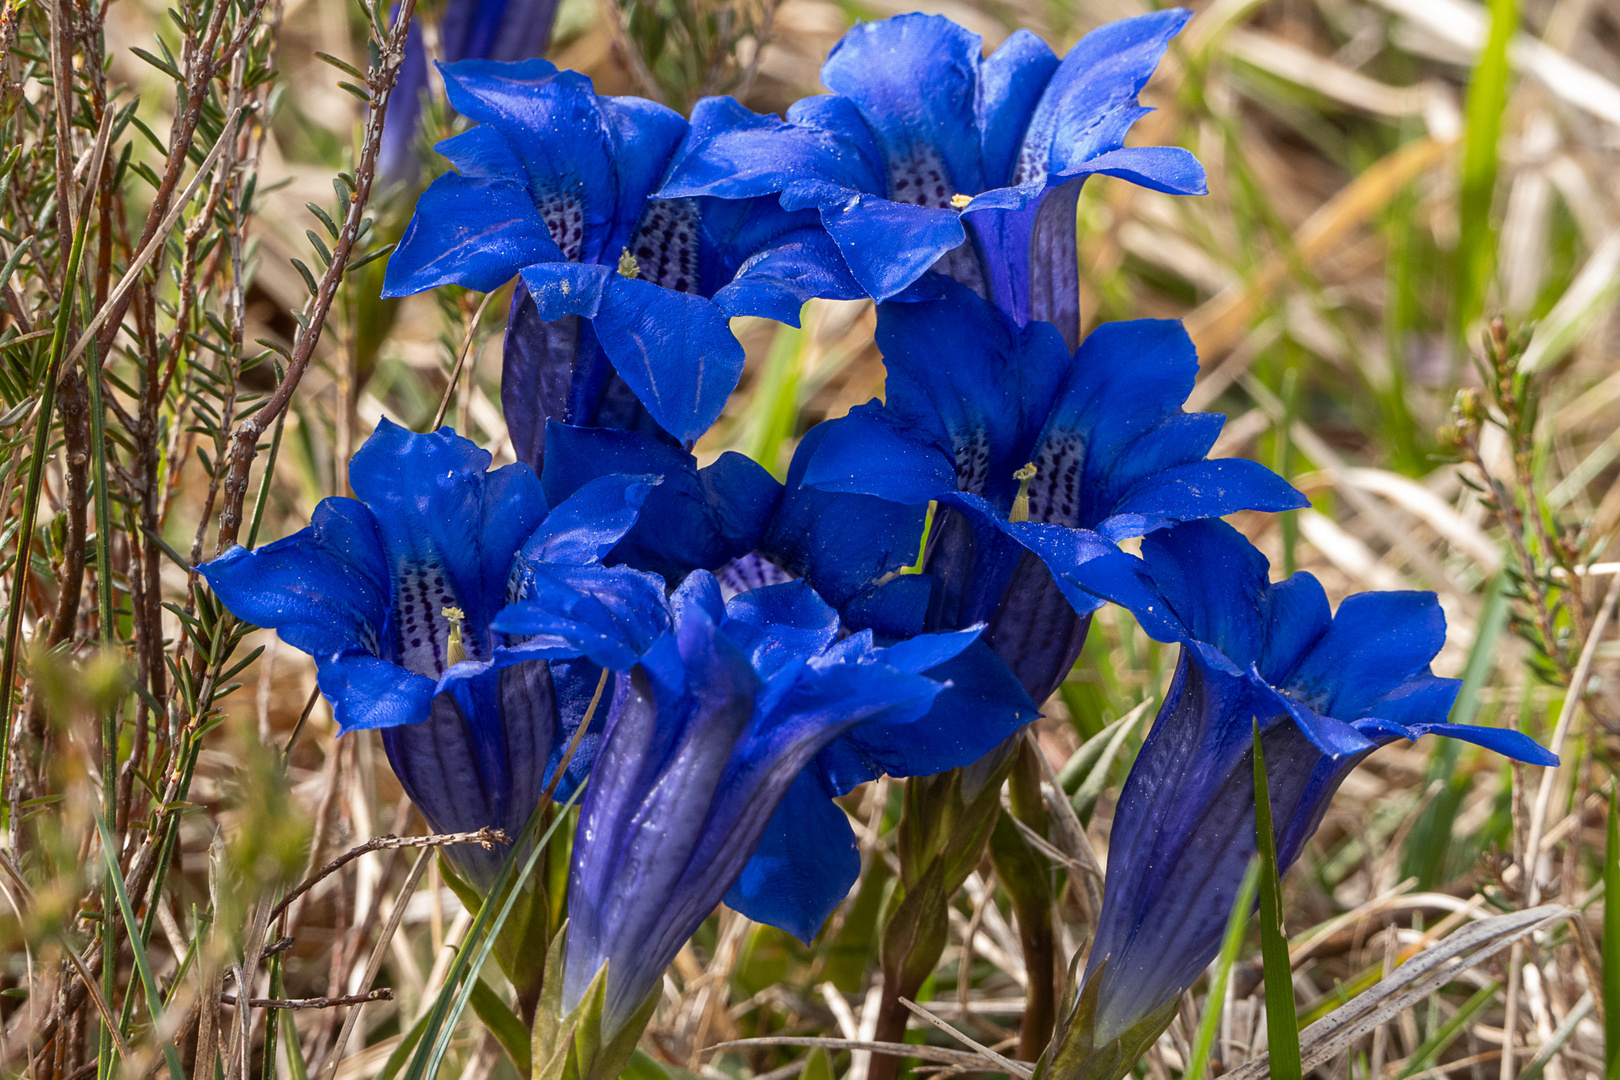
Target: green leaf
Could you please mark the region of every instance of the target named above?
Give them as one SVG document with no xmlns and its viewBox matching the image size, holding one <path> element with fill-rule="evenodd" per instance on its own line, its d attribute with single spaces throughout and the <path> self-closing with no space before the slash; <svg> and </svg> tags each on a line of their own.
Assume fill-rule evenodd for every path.
<svg viewBox="0 0 1620 1080">
<path fill-rule="evenodd" d="M 1260 860 L 1258 856 L 1249 864 L 1227 922 L 1214 976 L 1210 982 L 1205 1008 L 1198 1025 L 1188 1067 L 1182 1080 L 1201 1080 L 1208 1065 L 1219 1024 L 1227 987 L 1255 902 L 1260 876 Z"/>
<path fill-rule="evenodd" d="M 131 905 L 116 854 L 117 848 L 100 808 L 91 804 L 100 836 L 102 855 L 109 881 L 113 887 L 140 980 L 146 995 L 148 1008 L 153 1024 L 161 1030 L 161 1019 L 164 1014 L 161 994 L 148 959 L 143 938 Z M 173 1042 L 166 1037 L 161 1040 L 171 1080 L 186 1080 L 186 1075 Z"/>
<path fill-rule="evenodd" d="M 1259 726 L 1257 718 L 1253 722 L 1253 766 L 1257 845 L 1260 859 L 1260 916 L 1267 1025 L 1271 1075 L 1275 1080 L 1303 1080 L 1298 1024 L 1287 941 L 1282 918 L 1280 875 L 1277 858 L 1267 775 Z"/>
<path fill-rule="evenodd" d="M 1459 236 L 1456 275 L 1456 328 L 1463 333 L 1481 313 L 1494 262 L 1494 236 L 1490 214 L 1496 183 L 1501 123 L 1507 101 L 1510 70 L 1507 50 L 1520 21 L 1518 0 L 1490 0 L 1491 22 L 1489 36 L 1469 84 L 1464 156 L 1458 200 Z"/>
<path fill-rule="evenodd" d="M 529 1031 L 518 1016 L 507 1006 L 481 977 L 474 981 L 470 1003 L 480 1019 L 506 1051 L 521 1075 L 526 1076 L 531 1072 L 529 1037 Z"/>
</svg>

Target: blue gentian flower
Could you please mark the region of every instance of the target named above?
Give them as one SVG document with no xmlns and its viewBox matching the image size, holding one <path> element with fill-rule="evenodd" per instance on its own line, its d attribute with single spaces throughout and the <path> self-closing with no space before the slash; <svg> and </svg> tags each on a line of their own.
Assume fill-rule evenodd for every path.
<svg viewBox="0 0 1620 1080">
<path fill-rule="evenodd" d="M 739 899 L 738 883 L 780 806 L 807 765 L 840 736 L 865 724 L 906 725 L 925 715 L 945 686 L 926 675 L 971 644 L 974 632 L 920 637 L 890 649 L 875 647 L 868 632 L 836 640 L 837 617 L 801 582 L 758 589 L 723 604 L 714 576 L 697 571 L 673 594 L 674 630 L 648 650 L 634 669 L 617 677 L 606 729 L 581 809 L 569 884 L 569 923 L 562 1002 L 565 1013 L 576 1007 L 604 963 L 607 967 L 602 1039 L 606 1044 L 656 988 L 663 969 L 719 902 Z M 846 819 L 833 832 L 806 828 L 794 840 L 807 854 L 795 866 L 845 878 L 849 858 L 859 865 Z M 743 898 L 744 914 L 770 916 Z M 831 814 L 823 814 L 817 824 L 835 825 Z M 823 886 L 814 881 L 797 883 L 813 891 Z"/>
<path fill-rule="evenodd" d="M 693 110 L 693 134 L 661 194 L 744 198 L 779 193 L 785 209 L 814 209 L 861 286 L 878 301 L 898 295 L 932 267 L 968 283 L 1023 324 L 1036 319 L 1057 324 L 1072 350 L 1079 336 L 1075 214 L 1079 183 L 1088 175 L 1107 174 L 1173 194 L 1203 194 L 1205 173 L 1191 153 L 1174 147 L 1123 147 L 1128 128 L 1145 112 L 1136 97 L 1190 13 L 1176 8 L 1102 26 L 1081 39 L 1061 61 L 1035 35 L 1020 29 L 987 59 L 979 36 L 938 15 L 907 14 L 853 27 L 825 61 L 820 78 L 833 95 L 800 100 L 781 119 L 751 113 L 731 98 L 705 99 Z"/>
<path fill-rule="evenodd" d="M 1267 560 L 1234 529 L 1216 520 L 1185 524 L 1144 538 L 1142 553 L 1183 647 L 1174 680 L 1122 791 L 1111 834 L 1104 900 L 1081 999 L 1094 1012 L 1093 1045 L 1102 1047 L 1173 1004 L 1217 955 L 1227 917 L 1256 847 L 1251 724 L 1260 723 L 1281 870 L 1295 862 L 1346 775 L 1375 749 L 1397 740 L 1436 734 L 1471 742 L 1517 760 L 1550 767 L 1558 759 L 1518 731 L 1444 722 L 1461 683 L 1432 675 L 1429 664 L 1444 643 L 1445 619 L 1432 593 L 1364 593 L 1347 598 L 1333 614 L 1321 585 L 1307 572 L 1271 584 Z"/>
<path fill-rule="evenodd" d="M 549 511 L 538 477 L 523 464 L 487 471 L 491 455 L 447 429 L 428 435 L 414 434 L 384 419 L 351 462 L 350 481 L 357 497 L 322 500 L 309 528 L 251 551 L 236 546 L 200 570 L 216 593 L 238 618 L 276 630 L 284 642 L 316 658 L 318 686 L 331 704 L 341 732 L 379 728 L 391 763 L 410 797 L 435 831 L 462 831 L 497 825 L 515 836 L 528 820 L 604 666 L 624 667 L 667 626 L 660 581 L 624 568 L 604 569 L 598 561 L 633 524 L 650 486 L 643 477 L 605 476 Z M 494 618 L 515 599 L 547 605 L 570 615 L 564 634 L 514 639 L 492 628 Z M 452 852 L 478 883 L 487 884 L 502 856 L 461 846 Z M 589 744 L 570 773 L 573 780 L 589 765 Z"/>
<path fill-rule="evenodd" d="M 450 62 L 472 59 L 519 61 L 543 55 L 549 42 L 559 0 L 449 0 L 438 22 L 439 46 L 443 57 Z M 428 86 L 428 53 L 418 18 L 409 29 L 404 56 L 386 115 L 379 157 L 380 175 L 393 180 L 414 180 L 418 162 L 410 150 L 421 109 L 421 99 Z"/>
<path fill-rule="evenodd" d="M 900 572 L 917 557 L 925 510 L 865 495 L 822 491 L 802 485 L 801 477 L 828 426 L 820 425 L 801 440 L 783 486 L 743 455 L 728 454 L 701 470 L 691 456 L 640 433 L 577 428 L 551 423 L 543 477 L 546 494 L 555 501 L 613 472 L 634 469 L 660 474 L 663 482 L 650 492 L 638 522 L 604 561 L 655 572 L 677 582 L 696 571 L 713 570 L 722 595 L 746 612 L 774 597 L 775 623 L 805 628 L 804 648 L 816 653 L 844 634 L 866 631 L 875 641 L 901 649 L 924 629 L 936 584 L 929 575 Z M 844 813 L 830 800 L 884 774 L 899 777 L 930 775 L 976 761 L 1037 715 L 1037 706 L 986 644 L 976 640 L 926 674 L 946 685 L 923 720 L 900 723 L 865 723 L 829 743 L 789 789 L 748 867 L 726 901 L 736 909 L 809 940 L 847 893 L 859 870 L 855 844 Z M 811 588 L 783 589 L 791 581 Z"/>
<path fill-rule="evenodd" d="M 1138 560 L 1120 550 L 1119 542 L 1186 520 L 1216 517 L 1242 509 L 1277 511 L 1305 505 L 1302 496 L 1264 467 L 1244 459 L 1206 460 L 1225 418 L 1181 411 L 1199 368 L 1193 344 L 1178 321 L 1144 320 L 1100 325 L 1071 356 L 1055 328 L 1040 322 L 1024 327 L 956 282 L 945 282 L 941 300 L 881 305 L 876 336 L 888 370 L 885 403 L 862 405 L 829 425 L 803 476 L 806 485 L 836 492 L 861 492 L 906 505 L 940 504 L 925 568 L 940 582 L 929 629 L 989 623 L 988 641 L 1040 702 L 1060 683 L 1082 646 L 1090 615 L 1108 599 L 1128 606 L 1156 637 L 1165 634 Z"/>
<path fill-rule="evenodd" d="M 489 292 L 521 274 L 526 293 L 513 308 L 514 355 L 508 357 L 509 401 L 531 411 L 531 419 L 517 418 L 519 443 L 548 417 L 587 426 L 614 397 L 617 377 L 662 430 L 687 447 L 715 421 L 742 372 L 743 351 L 726 323 L 730 315 L 755 314 L 796 321 L 801 303 L 813 295 L 853 298 L 861 293 L 812 213 L 790 214 L 770 199 L 746 203 L 652 198 L 688 128 L 683 117 L 648 100 L 597 96 L 585 76 L 532 60 L 514 64 L 470 61 L 441 66 L 451 104 L 478 126 L 437 146 L 460 171 L 441 176 L 425 191 L 386 272 L 384 295 L 401 296 L 449 283 Z M 532 326 L 565 321 L 566 326 L 534 336 Z"/>
</svg>

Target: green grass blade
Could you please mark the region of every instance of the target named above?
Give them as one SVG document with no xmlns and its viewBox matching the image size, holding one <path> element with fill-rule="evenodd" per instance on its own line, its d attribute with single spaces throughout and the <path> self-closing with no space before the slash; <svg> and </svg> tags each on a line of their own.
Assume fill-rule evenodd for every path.
<svg viewBox="0 0 1620 1080">
<path fill-rule="evenodd" d="M 163 1011 L 162 997 L 151 967 L 141 935 L 118 864 L 112 835 L 105 819 L 98 807 L 93 807 L 100 838 L 104 862 L 115 893 L 118 905 L 131 946 L 135 964 L 147 999 L 149 1013 L 155 1029 L 159 1027 Z M 188 1080 L 175 1047 L 169 1039 L 162 1039 L 163 1049 L 171 1080 Z M 110 912 L 102 933 L 111 934 Z"/>
<path fill-rule="evenodd" d="M 1495 999 L 1501 989 L 1501 982 L 1493 980 L 1474 994 L 1459 1008 L 1457 1012 L 1435 1031 L 1406 1062 L 1397 1080 L 1404 1080 L 1430 1068 L 1438 1057 L 1462 1032 L 1464 1028 L 1480 1010 Z"/>
<path fill-rule="evenodd" d="M 1211 981 L 1204 1011 L 1200 1018 L 1188 1066 L 1182 1080 L 1202 1080 L 1209 1063 L 1229 981 L 1255 903 L 1260 877 L 1260 861 L 1257 856 L 1249 864 L 1227 922 L 1214 976 Z"/>
<path fill-rule="evenodd" d="M 1620 894 L 1620 795 L 1611 789 L 1603 874 L 1605 900 L 1603 918 L 1602 965 L 1605 1075 L 1608 1080 L 1620 1080 L 1620 903 L 1616 899 Z"/>
<path fill-rule="evenodd" d="M 1282 919 L 1280 878 L 1268 786 L 1258 719 L 1253 722 L 1253 768 L 1257 842 L 1261 866 L 1259 878 L 1260 916 L 1270 1071 L 1273 1080 L 1303 1080 L 1298 1025 L 1287 940 Z"/>
<path fill-rule="evenodd" d="M 423 1034 L 404 1074 L 405 1080 L 422 1080 L 436 1076 L 449 1046 L 453 1032 L 470 1001 L 474 986 L 515 903 L 518 891 L 530 876 L 554 833 L 585 789 L 582 783 L 559 809 L 546 831 L 533 845 L 526 862 L 515 876 L 516 852 L 521 847 L 522 837 L 504 864 L 495 884 L 481 906 L 429 1015 Z M 524 833 L 532 833 L 532 824 Z"/>
<path fill-rule="evenodd" d="M 1464 156 L 1458 199 L 1459 235 L 1456 274 L 1456 329 L 1463 333 L 1481 313 L 1494 262 L 1494 238 L 1490 214 L 1496 183 L 1502 115 L 1507 104 L 1509 73 L 1508 48 L 1519 22 L 1519 0 L 1490 0 L 1491 25 L 1489 35 L 1471 79 L 1467 101 Z"/>
<path fill-rule="evenodd" d="M 785 478 L 785 469 L 781 464 L 781 450 L 786 441 L 794 435 L 798 419 L 802 361 L 809 335 L 808 329 L 780 325 L 767 355 L 749 410 L 752 430 L 746 444 L 748 454 L 780 480 Z"/>
<path fill-rule="evenodd" d="M 20 639 L 23 609 L 28 593 L 26 585 L 30 564 L 30 553 L 43 481 L 43 472 L 49 446 L 56 386 L 67 344 L 67 339 L 78 290 L 74 286 L 78 279 L 90 213 L 80 214 L 63 280 L 66 284 L 55 322 L 49 357 L 40 391 L 40 402 L 23 499 L 22 515 L 17 530 L 17 549 L 13 564 L 14 574 L 7 611 L 3 648 L 0 652 L 0 746 L 11 746 L 12 696 Z M 8 790 L 10 755 L 0 755 L 0 790 Z"/>
</svg>

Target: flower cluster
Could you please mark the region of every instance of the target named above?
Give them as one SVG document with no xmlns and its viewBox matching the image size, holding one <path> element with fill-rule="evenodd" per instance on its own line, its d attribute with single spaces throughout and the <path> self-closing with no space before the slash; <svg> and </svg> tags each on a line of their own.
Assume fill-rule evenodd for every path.
<svg viewBox="0 0 1620 1080">
<path fill-rule="evenodd" d="M 442 64 L 451 105 L 471 126 L 437 148 L 455 166 L 428 186 L 386 272 L 387 296 L 452 284 L 489 292 L 513 282 L 501 395 L 518 462 L 490 472 L 491 456 L 450 430 L 414 435 L 384 420 L 350 466 L 355 498 L 323 501 L 307 530 L 252 551 L 236 548 L 202 570 L 229 609 L 312 655 L 341 732 L 378 728 L 394 769 L 431 828 L 523 830 L 551 790 L 583 794 L 567 885 L 568 928 L 547 1002 L 590 1020 L 595 1047 L 632 1043 L 666 966 L 719 902 L 810 940 L 857 879 L 861 858 L 838 797 L 879 776 L 924 777 L 1007 758 L 1014 739 L 1077 661 L 1094 612 L 1112 602 L 1182 652 L 1174 684 L 1123 791 L 1112 838 L 1105 898 L 1072 1031 L 1088 1051 L 1130 1055 L 1169 1022 L 1167 1010 L 1208 961 L 1255 839 L 1249 732 L 1258 719 L 1272 769 L 1281 862 L 1293 862 L 1344 774 L 1378 745 L 1434 731 L 1543 764 L 1549 756 L 1517 733 L 1444 724 L 1455 685 L 1428 672 L 1445 630 L 1432 595 L 1353 596 L 1335 615 L 1308 574 L 1272 585 L 1265 561 L 1220 516 L 1304 507 L 1300 493 L 1254 461 L 1208 458 L 1224 420 L 1182 410 L 1199 368 L 1192 342 L 1178 321 L 1109 322 L 1081 337 L 1074 232 L 1078 185 L 1100 173 L 1175 194 L 1202 193 L 1203 169 L 1180 148 L 1123 146 L 1144 84 L 1188 14 L 1177 9 L 1097 29 L 1061 58 L 1025 31 L 985 57 L 979 38 L 940 16 L 904 15 L 851 29 L 822 69 L 828 93 L 764 117 L 725 97 L 699 101 L 690 120 L 647 100 L 598 96 L 587 79 L 541 60 Z M 743 371 L 743 352 L 727 320 L 745 313 L 792 323 L 811 297 L 875 300 L 885 396 L 804 433 L 783 483 L 745 456 L 727 452 L 701 468 L 692 446 L 718 418 Z M 461 851 L 457 868 L 475 888 L 492 886 L 502 854 Z M 613 1053 L 586 1068 L 579 1075 L 614 1075 Z"/>
</svg>

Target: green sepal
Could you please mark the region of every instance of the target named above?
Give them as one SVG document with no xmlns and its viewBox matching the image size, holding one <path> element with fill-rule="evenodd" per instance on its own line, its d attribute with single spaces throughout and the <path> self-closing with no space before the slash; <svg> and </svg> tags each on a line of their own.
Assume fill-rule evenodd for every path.
<svg viewBox="0 0 1620 1080">
<path fill-rule="evenodd" d="M 604 1040 L 602 1026 L 608 964 L 599 969 L 578 1005 L 565 1016 L 560 1013 L 566 933 L 566 923 L 553 938 L 545 966 L 546 975 L 533 1030 L 532 1052 L 533 1080 L 617 1080 L 633 1056 L 660 997 L 656 989 L 619 1030 Z"/>
<path fill-rule="evenodd" d="M 1180 995 L 1176 995 L 1121 1034 L 1099 1045 L 1095 1042 L 1095 1019 L 1101 976 L 1107 964 L 1106 958 L 1075 999 L 1075 1006 L 1060 1021 L 1057 1035 L 1036 1069 L 1035 1080 L 1120 1080 L 1129 1075 L 1146 1051 L 1168 1027 L 1179 1009 Z"/>
</svg>

